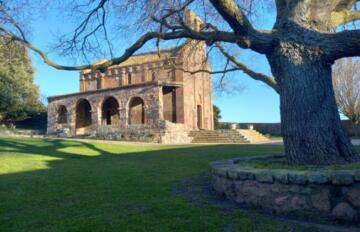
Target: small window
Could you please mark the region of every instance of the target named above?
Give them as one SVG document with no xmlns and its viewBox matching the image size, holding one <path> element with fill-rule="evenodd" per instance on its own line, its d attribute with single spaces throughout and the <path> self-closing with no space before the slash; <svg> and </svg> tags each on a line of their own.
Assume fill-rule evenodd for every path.
<svg viewBox="0 0 360 232">
<path fill-rule="evenodd" d="M 128 73 L 128 83 L 129 85 L 132 84 L 132 74 L 130 73 Z"/>
<path fill-rule="evenodd" d="M 156 72 L 154 70 L 152 73 L 152 81 L 155 81 L 156 79 Z"/>
</svg>

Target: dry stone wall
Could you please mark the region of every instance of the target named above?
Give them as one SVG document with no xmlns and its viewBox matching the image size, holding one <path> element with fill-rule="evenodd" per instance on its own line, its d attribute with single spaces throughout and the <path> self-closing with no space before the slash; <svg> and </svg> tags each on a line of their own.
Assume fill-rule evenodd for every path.
<svg viewBox="0 0 360 232">
<path fill-rule="evenodd" d="M 304 171 L 282 170 L 269 170 L 239 167 L 236 163 L 242 160 L 255 158 L 241 158 L 231 160 L 219 161 L 212 163 L 211 167 L 213 175 L 213 186 L 216 192 L 239 204 L 262 209 L 273 213 L 280 214 L 301 216 L 305 218 L 327 219 L 358 224 L 360 223 L 360 170 L 336 171 Z M 269 159 L 269 157 L 258 157 L 257 159 Z"/>
</svg>

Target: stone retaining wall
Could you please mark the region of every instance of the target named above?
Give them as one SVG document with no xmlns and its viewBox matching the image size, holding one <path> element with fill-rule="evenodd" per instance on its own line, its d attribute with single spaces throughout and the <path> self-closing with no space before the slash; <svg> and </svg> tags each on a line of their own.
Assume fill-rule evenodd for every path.
<svg viewBox="0 0 360 232">
<path fill-rule="evenodd" d="M 304 171 L 254 169 L 242 167 L 236 164 L 239 161 L 253 158 L 242 158 L 215 162 L 210 165 L 213 173 L 213 186 L 216 192 L 240 204 L 265 210 L 273 213 L 280 214 L 300 216 L 305 218 L 326 219 L 343 221 L 360 224 L 360 170 L 344 171 Z M 269 156 L 265 157 L 259 157 L 254 159 L 269 159 Z"/>
</svg>

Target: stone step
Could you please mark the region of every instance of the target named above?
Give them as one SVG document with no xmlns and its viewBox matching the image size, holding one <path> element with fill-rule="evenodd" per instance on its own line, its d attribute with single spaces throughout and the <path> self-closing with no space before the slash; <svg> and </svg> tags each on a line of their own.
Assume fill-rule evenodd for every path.
<svg viewBox="0 0 360 232">
<path fill-rule="evenodd" d="M 214 131 L 206 130 L 202 130 L 198 131 L 190 131 L 189 136 L 193 138 L 192 143 L 248 143 L 248 142 L 245 137 L 242 136 L 238 131 L 234 130 L 212 130 Z"/>
</svg>

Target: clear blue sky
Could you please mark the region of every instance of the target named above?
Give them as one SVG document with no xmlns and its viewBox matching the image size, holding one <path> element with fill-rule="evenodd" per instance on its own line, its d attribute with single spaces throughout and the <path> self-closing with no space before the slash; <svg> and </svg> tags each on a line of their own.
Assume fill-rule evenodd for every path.
<svg viewBox="0 0 360 232">
<path fill-rule="evenodd" d="M 262 83 L 251 79 L 245 75 L 239 72 L 232 75 L 232 78 L 236 78 L 238 83 L 243 87 L 242 91 L 229 94 L 214 94 L 214 103 L 220 107 L 223 117 L 222 121 L 241 122 L 280 122 L 279 107 L 279 97 L 273 90 Z M 36 55 L 32 54 L 34 65 L 36 69 L 35 78 L 36 83 L 39 85 L 42 95 L 47 97 L 49 96 L 70 93 L 79 91 L 79 72 L 59 71 L 48 66 Z M 63 64 L 72 64 L 71 60 L 62 58 L 51 51 L 50 47 L 56 41 L 55 36 L 71 30 L 72 26 L 66 23 L 64 19 L 58 14 L 48 12 L 48 14 L 37 20 L 32 23 L 32 35 L 31 40 L 36 46 L 48 52 L 51 58 Z M 249 52 L 243 50 L 241 60 L 252 68 L 270 75 L 270 70 L 265 58 L 259 55 L 250 54 Z M 214 58 L 212 64 L 214 71 L 219 66 Z M 127 47 L 122 47 L 115 48 L 119 54 Z M 271 25 L 274 19 L 270 17 L 266 24 Z M 120 34 L 119 40 L 128 41 L 128 38 L 122 38 Z"/>
</svg>

